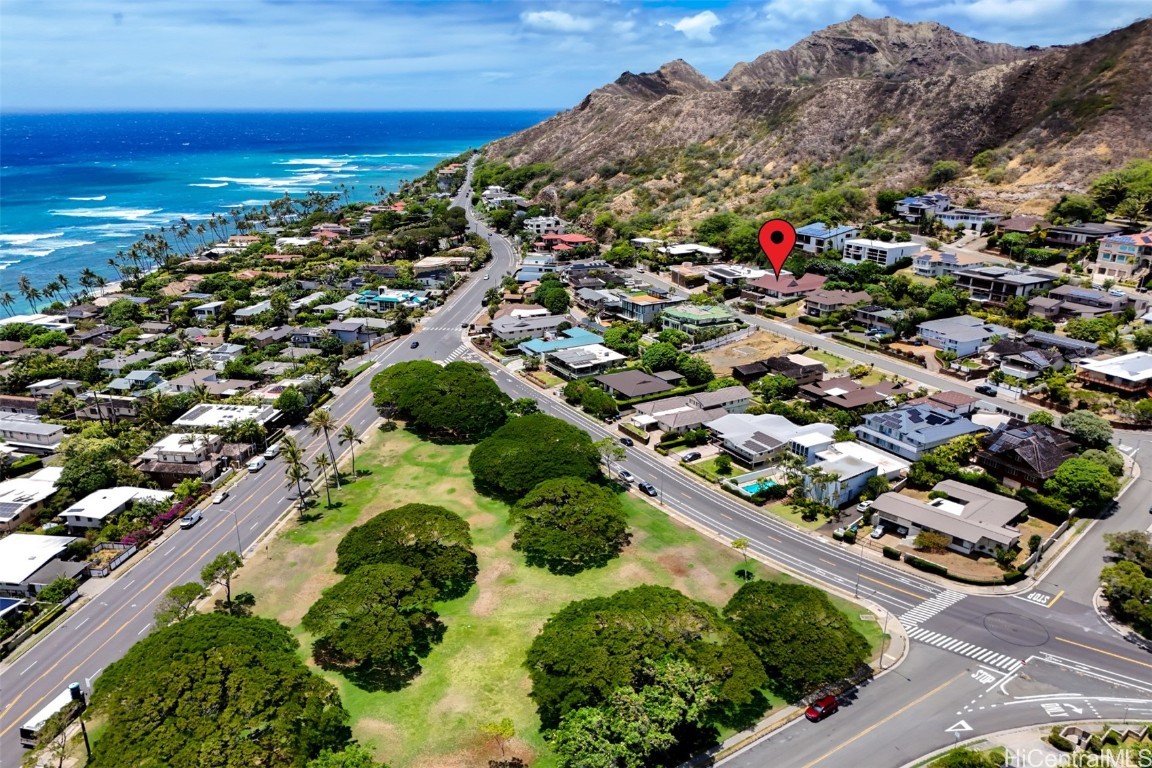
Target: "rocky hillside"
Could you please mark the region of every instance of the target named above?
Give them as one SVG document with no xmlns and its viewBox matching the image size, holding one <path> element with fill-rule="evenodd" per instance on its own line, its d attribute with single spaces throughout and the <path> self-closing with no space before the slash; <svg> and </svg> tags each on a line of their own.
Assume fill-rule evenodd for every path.
<svg viewBox="0 0 1152 768">
<path fill-rule="evenodd" d="M 724 207 L 751 214 L 784 209 L 804 196 L 844 188 L 908 187 L 921 183 L 935 160 L 957 160 L 965 169 L 952 191 L 959 196 L 978 195 L 985 205 L 1010 210 L 1044 209 L 1064 191 L 1082 190 L 1093 176 L 1152 153 L 1152 21 L 1146 20 L 1082 44 L 1048 48 L 1023 48 L 974 40 L 938 24 L 856 17 L 816 33 L 786 50 L 769 52 L 713 81 L 678 59 L 649 74 L 624 73 L 616 82 L 590 93 L 577 107 L 487 147 L 487 156 L 515 165 L 549 163 L 554 181 L 538 193 L 579 216 L 607 207 L 622 217 L 643 210 L 691 218 Z"/>
</svg>

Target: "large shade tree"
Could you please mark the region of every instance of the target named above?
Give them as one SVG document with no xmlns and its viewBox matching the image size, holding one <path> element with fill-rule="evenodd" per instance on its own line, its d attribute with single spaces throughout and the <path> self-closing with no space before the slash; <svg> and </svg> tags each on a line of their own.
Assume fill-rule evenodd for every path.
<svg viewBox="0 0 1152 768">
<path fill-rule="evenodd" d="M 528 564 L 545 567 L 557 574 L 574 574 L 591 567 L 601 567 L 617 555 L 630 540 L 626 516 L 617 494 L 607 488 L 576 478 L 558 478 L 540 483 L 513 507 L 510 518 L 518 527 L 512 548 L 525 553 Z"/>
<path fill-rule="evenodd" d="M 375 405 L 407 420 L 411 428 L 435 438 L 454 441 L 469 442 L 483 439 L 506 422 L 511 400 L 496 384 L 481 365 L 459 361 L 443 366 L 427 361 L 412 361 L 394 365 L 376 375 L 371 384 Z"/>
<path fill-rule="evenodd" d="M 458 597 L 469 591 L 478 571 L 468 523 L 457 514 L 439 506 L 420 504 L 408 504 L 382 513 L 351 529 L 338 545 L 336 572 L 348 575 L 364 565 L 399 564 L 419 569 L 445 600 Z"/>
<path fill-rule="evenodd" d="M 742 725 L 755 720 L 768 705 L 759 691 L 769 682 L 762 665 L 742 638 L 706 603 L 691 600 L 676 590 L 657 586 L 641 586 L 607 596 L 572 602 L 549 619 L 530 647 L 526 662 L 532 682 L 532 695 L 545 729 L 555 728 L 564 716 L 581 708 L 603 706 L 617 689 L 642 687 L 648 659 L 672 659 L 685 661 L 714 680 L 716 700 L 704 720 Z"/>
<path fill-rule="evenodd" d="M 806 585 L 754 581 L 742 586 L 725 607 L 724 614 L 762 662 L 771 680 L 770 687 L 787 699 L 796 699 L 823 685 L 849 677 L 863 666 L 869 655 L 869 644 L 820 589 Z"/>
<path fill-rule="evenodd" d="M 348 716 L 334 687 L 308 670 L 297 655 L 297 642 L 283 625 L 269 619 L 200 614 L 159 630 L 134 645 L 123 658 L 110 665 L 96 680 L 91 707 L 108 725 L 94 745 L 91 767 L 116 768 L 123 766 L 207 766 L 225 768 L 257 765 L 288 768 L 302 766 L 325 750 L 340 750 L 349 740 Z"/>
<path fill-rule="evenodd" d="M 439 593 L 417 569 L 401 565 L 363 565 L 332 587 L 328 588 L 304 616 L 302 625 L 316 637 L 313 646 L 313 657 L 323 668 L 339 670 L 360 687 L 370 690 L 397 690 L 420 672 L 420 661 L 443 636 L 445 629 L 432 607 Z"/>
<path fill-rule="evenodd" d="M 588 433 L 562 420 L 543 413 L 535 413 L 512 420 L 477 445 L 470 454 L 469 465 L 478 487 L 488 493 L 518 500 L 543 481 L 561 477 L 573 477 L 590 481 L 600 475 L 599 454 Z"/>
</svg>

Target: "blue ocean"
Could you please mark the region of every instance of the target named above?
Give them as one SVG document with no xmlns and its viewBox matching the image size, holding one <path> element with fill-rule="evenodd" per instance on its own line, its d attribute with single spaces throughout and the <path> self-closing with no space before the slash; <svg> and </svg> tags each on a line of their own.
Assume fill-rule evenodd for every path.
<svg viewBox="0 0 1152 768">
<path fill-rule="evenodd" d="M 348 189 L 353 199 L 371 199 L 378 186 L 394 192 L 402 180 L 418 177 L 443 159 L 529 126 L 553 114 L 539 111 L 485 111 L 477 112 L 4 114 L 0 119 L 0 290 L 14 294 L 18 276 L 25 275 L 39 288 L 62 273 L 73 282 L 85 266 L 114 280 L 108 259 L 147 232 L 184 217 L 191 222 L 243 206 L 258 206 L 282 195 Z"/>
</svg>

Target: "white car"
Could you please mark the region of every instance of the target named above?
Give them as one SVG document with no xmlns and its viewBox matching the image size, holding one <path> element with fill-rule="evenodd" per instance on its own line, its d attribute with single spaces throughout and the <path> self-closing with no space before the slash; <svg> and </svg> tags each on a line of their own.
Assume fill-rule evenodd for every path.
<svg viewBox="0 0 1152 768">
<path fill-rule="evenodd" d="M 489 280 L 490 278 L 490 274 L 485 274 L 484 276 L 484 280 Z"/>
<path fill-rule="evenodd" d="M 220 492 L 213 497 L 212 502 L 214 504 L 220 504 L 224 502 L 229 496 L 229 492 L 225 490 Z"/>
<path fill-rule="evenodd" d="M 875 503 L 871 500 L 866 500 L 859 503 L 856 507 L 856 511 L 861 513 L 865 512 Z"/>
<path fill-rule="evenodd" d="M 270 459 L 274 458 L 278 456 L 281 450 L 281 446 L 278 444 L 273 444 L 266 449 L 263 454 L 264 458 Z"/>
<path fill-rule="evenodd" d="M 619 473 L 619 478 L 624 482 L 629 484 L 635 481 L 635 477 L 632 473 L 627 470 L 621 470 Z"/>
<path fill-rule="evenodd" d="M 871 539 L 878 539 L 882 538 L 885 532 L 883 525 L 876 525 L 873 529 L 870 535 Z"/>
<path fill-rule="evenodd" d="M 266 460 L 262 457 L 255 457 L 247 463 L 247 470 L 250 472 L 256 472 L 263 468 L 266 464 Z"/>
<path fill-rule="evenodd" d="M 179 524 L 181 529 L 188 529 L 192 527 L 202 519 L 202 513 L 198 510 L 190 513 L 181 518 Z"/>
<path fill-rule="evenodd" d="M 1126 293 L 1122 290 L 1113 288 L 1108 290 L 1108 293 L 1110 296 L 1122 298 L 1126 296 Z"/>
</svg>

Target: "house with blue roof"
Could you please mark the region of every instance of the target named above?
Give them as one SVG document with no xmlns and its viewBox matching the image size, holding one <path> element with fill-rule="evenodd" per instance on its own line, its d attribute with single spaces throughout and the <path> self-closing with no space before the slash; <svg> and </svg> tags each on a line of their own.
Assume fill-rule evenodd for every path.
<svg viewBox="0 0 1152 768">
<path fill-rule="evenodd" d="M 861 231 L 856 227 L 847 225 L 832 227 L 822 222 L 814 222 L 796 230 L 796 240 L 795 247 L 809 253 L 820 254 L 830 250 L 842 251 L 845 241 L 857 237 Z"/>
<path fill-rule="evenodd" d="M 896 203 L 897 215 L 912 223 L 916 223 L 926 215 L 933 215 L 949 210 L 951 206 L 951 197 L 942 193 L 929 193 L 924 195 L 905 198 Z"/>
<path fill-rule="evenodd" d="M 518 349 L 525 355 L 540 357 L 552 352 L 583 346 L 603 343 L 603 337 L 579 327 L 572 327 L 560 332 L 558 337 L 550 339 L 531 339 L 518 345 Z"/>
</svg>

